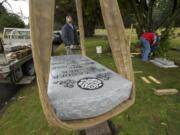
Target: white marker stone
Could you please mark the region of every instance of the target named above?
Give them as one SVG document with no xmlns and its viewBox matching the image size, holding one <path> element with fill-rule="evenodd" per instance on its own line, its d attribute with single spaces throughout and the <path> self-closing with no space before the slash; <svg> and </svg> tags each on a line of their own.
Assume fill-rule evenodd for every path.
<svg viewBox="0 0 180 135">
<path fill-rule="evenodd" d="M 132 87 L 132 82 L 124 78 L 118 74 L 112 71 L 91 59 L 87 57 L 79 55 L 68 55 L 64 56 L 51 57 L 51 61 L 50 73 L 49 77 L 48 94 L 49 100 L 55 111 L 58 117 L 62 120 L 72 120 L 92 118 L 103 114 L 110 111 L 118 105 L 125 101 L 129 99 L 131 93 Z"/>
<path fill-rule="evenodd" d="M 176 68 L 179 66 L 175 65 L 175 63 L 176 62 L 172 61 L 162 58 L 156 58 L 153 60 L 151 60 L 152 63 L 161 68 Z"/>
</svg>

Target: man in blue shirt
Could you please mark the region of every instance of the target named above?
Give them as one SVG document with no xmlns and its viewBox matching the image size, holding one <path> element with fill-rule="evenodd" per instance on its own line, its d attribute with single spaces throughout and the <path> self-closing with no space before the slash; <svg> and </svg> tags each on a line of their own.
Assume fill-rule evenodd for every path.
<svg viewBox="0 0 180 135">
<path fill-rule="evenodd" d="M 66 15 L 66 24 L 63 26 L 62 31 L 62 39 L 65 45 L 65 47 L 67 55 L 69 55 L 77 53 L 77 50 L 81 49 L 80 48 L 79 43 L 79 39 L 78 34 L 76 28 L 73 24 L 73 21 L 72 16 L 68 15 L 67 17 Z"/>
</svg>

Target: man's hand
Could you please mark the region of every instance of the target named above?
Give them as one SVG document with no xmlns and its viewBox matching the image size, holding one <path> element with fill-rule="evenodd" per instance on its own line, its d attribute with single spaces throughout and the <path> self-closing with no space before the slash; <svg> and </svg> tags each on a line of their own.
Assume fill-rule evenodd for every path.
<svg viewBox="0 0 180 135">
<path fill-rule="evenodd" d="M 70 45 L 70 49 L 74 49 L 77 50 L 81 49 L 80 45 Z"/>
<path fill-rule="evenodd" d="M 74 45 L 70 45 L 70 49 L 73 49 L 74 47 Z"/>
</svg>

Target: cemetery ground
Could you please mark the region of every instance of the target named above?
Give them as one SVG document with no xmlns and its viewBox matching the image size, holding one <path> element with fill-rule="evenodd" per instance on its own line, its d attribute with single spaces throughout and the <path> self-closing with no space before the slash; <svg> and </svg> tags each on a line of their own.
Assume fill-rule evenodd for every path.
<svg viewBox="0 0 180 135">
<path fill-rule="evenodd" d="M 133 56 L 132 59 L 135 73 L 136 89 L 136 101 L 133 106 L 123 113 L 113 118 L 112 120 L 114 124 L 117 129 L 117 135 L 180 135 L 180 99 L 179 94 L 175 95 L 167 96 L 157 96 L 153 93 L 155 89 L 173 88 L 180 90 L 180 68 L 165 69 L 159 68 L 150 63 L 142 63 L 139 56 Z M 37 84 L 35 81 L 33 84 L 23 87 L 15 96 L 0 112 L 0 135 L 78 135 L 78 131 L 69 131 L 62 129 L 50 127 L 47 122 L 43 114 L 39 99 L 38 92 Z M 98 62 L 115 71 L 116 69 L 112 56 L 109 50 L 107 39 L 103 36 L 99 36 L 101 33 L 101 31 L 97 31 L 99 35 L 93 38 L 86 39 L 86 43 L 87 55 Z M 157 84 L 151 81 L 151 83 L 147 84 L 141 80 L 142 75 L 143 76 L 147 77 L 151 75 L 159 80 L 162 84 Z M 176 51 L 170 50 L 167 58 L 180 61 L 180 52 Z M 176 37 L 171 40 L 171 47 L 180 47 L 180 37 Z M 97 55 L 95 50 L 96 46 L 103 46 L 103 55 Z M 63 46 L 58 48 L 56 53 L 59 54 L 59 52 L 64 53 Z M 136 38 L 133 38 L 133 43 L 136 42 Z M 178 30 L 180 34 L 180 29 L 178 29 Z"/>
</svg>

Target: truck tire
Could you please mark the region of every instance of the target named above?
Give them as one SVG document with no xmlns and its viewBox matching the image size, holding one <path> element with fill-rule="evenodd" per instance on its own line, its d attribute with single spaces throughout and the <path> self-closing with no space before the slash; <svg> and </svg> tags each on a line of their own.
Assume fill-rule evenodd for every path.
<svg viewBox="0 0 180 135">
<path fill-rule="evenodd" d="M 32 60 L 28 61 L 28 62 L 24 64 L 22 70 L 23 68 L 23 74 L 26 76 L 31 76 L 35 75 L 35 70 L 33 60 Z"/>
<path fill-rule="evenodd" d="M 4 103 L 11 99 L 16 93 L 20 88 L 20 86 L 15 84 L 1 84 L 0 82 L 0 111 L 1 109 L 4 105 Z"/>
</svg>

